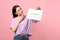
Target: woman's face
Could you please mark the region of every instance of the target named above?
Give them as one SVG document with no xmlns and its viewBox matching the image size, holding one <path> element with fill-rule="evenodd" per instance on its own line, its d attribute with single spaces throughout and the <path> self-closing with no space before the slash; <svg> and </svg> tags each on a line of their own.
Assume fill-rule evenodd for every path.
<svg viewBox="0 0 60 40">
<path fill-rule="evenodd" d="M 24 13 L 23 12 L 22 8 L 18 7 L 16 9 L 16 14 L 20 15 Z"/>
</svg>

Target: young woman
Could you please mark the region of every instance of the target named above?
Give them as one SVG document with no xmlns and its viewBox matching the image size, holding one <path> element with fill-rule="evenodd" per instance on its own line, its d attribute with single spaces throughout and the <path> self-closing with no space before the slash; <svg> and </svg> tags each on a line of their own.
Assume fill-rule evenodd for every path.
<svg viewBox="0 0 60 40">
<path fill-rule="evenodd" d="M 13 6 L 12 10 L 13 18 L 11 24 L 11 30 L 15 33 L 14 40 L 29 40 L 29 36 L 31 36 L 30 25 L 30 23 L 37 23 L 39 21 L 31 20 L 27 19 L 25 15 L 24 16 L 22 8 L 18 5 L 14 5 L 16 6 Z M 39 7 L 35 9 L 41 9 Z"/>
</svg>

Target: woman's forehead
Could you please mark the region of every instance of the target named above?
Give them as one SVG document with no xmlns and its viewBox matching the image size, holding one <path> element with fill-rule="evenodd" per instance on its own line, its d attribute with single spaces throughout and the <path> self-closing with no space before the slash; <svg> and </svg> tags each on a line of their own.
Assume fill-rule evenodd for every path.
<svg viewBox="0 0 60 40">
<path fill-rule="evenodd" d="M 16 10 L 20 10 L 20 7 L 17 7 Z"/>
</svg>

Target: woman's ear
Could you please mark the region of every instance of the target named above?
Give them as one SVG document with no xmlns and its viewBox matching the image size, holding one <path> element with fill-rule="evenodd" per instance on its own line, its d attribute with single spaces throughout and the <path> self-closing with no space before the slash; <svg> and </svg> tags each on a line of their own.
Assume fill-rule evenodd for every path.
<svg viewBox="0 0 60 40">
<path fill-rule="evenodd" d="M 16 12 L 15 14 L 17 14 Z"/>
<path fill-rule="evenodd" d="M 15 15 L 18 15 L 16 12 Z"/>
</svg>

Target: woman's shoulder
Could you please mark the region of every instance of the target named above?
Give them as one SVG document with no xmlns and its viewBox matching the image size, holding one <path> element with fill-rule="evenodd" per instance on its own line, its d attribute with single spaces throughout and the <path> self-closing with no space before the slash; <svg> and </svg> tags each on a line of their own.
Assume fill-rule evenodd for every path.
<svg viewBox="0 0 60 40">
<path fill-rule="evenodd" d="M 12 21 L 16 21 L 17 19 L 17 17 L 16 17 L 12 19 Z"/>
<path fill-rule="evenodd" d="M 19 17 L 16 17 L 12 19 L 17 19 Z"/>
</svg>

